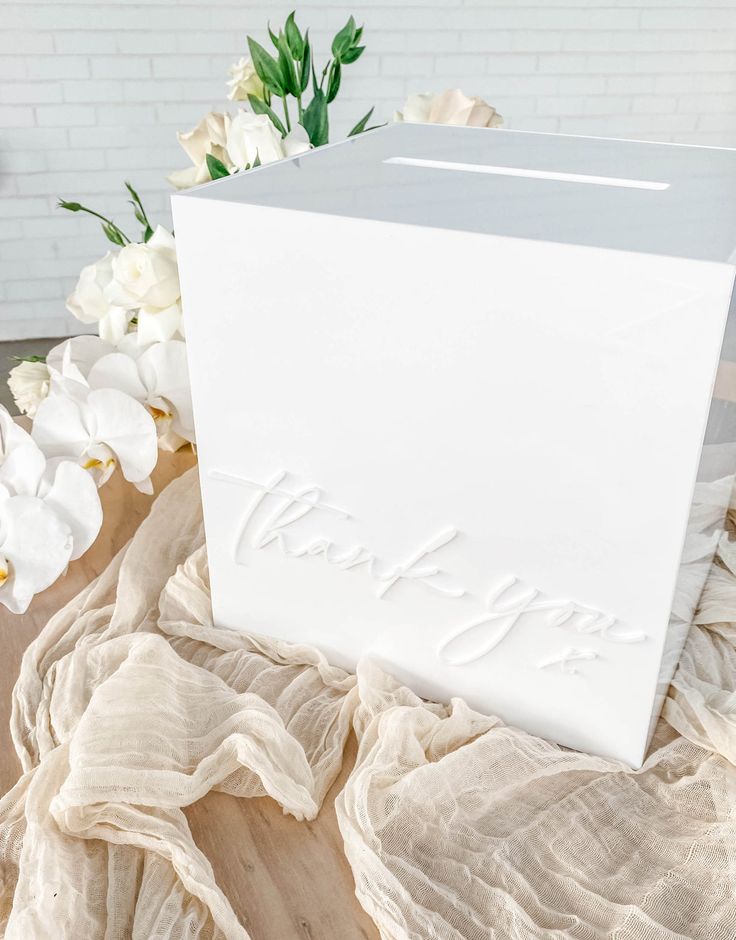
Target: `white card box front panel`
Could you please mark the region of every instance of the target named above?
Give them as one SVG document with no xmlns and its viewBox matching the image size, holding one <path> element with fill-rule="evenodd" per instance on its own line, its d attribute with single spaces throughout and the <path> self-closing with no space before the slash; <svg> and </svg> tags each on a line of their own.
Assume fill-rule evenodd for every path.
<svg viewBox="0 0 736 940">
<path fill-rule="evenodd" d="M 215 622 L 317 646 L 335 663 L 352 669 L 361 656 L 371 656 L 420 694 L 441 701 L 460 695 L 474 707 L 565 745 L 640 763 L 647 742 L 693 494 L 733 282 L 729 263 L 418 223 L 206 198 L 232 182 L 227 180 L 174 201 L 192 379 Z"/>
</svg>

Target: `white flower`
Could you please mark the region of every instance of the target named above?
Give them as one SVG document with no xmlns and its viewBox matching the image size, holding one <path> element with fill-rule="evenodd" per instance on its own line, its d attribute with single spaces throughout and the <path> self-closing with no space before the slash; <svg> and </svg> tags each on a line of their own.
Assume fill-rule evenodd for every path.
<svg viewBox="0 0 736 940">
<path fill-rule="evenodd" d="M 451 89 L 437 95 L 429 94 L 413 94 L 408 97 L 402 112 L 395 112 L 393 120 L 415 123 L 431 123 L 483 127 L 499 127 L 503 125 L 503 118 L 494 108 L 478 97 L 468 97 L 460 89 Z"/>
<path fill-rule="evenodd" d="M 174 237 L 159 224 L 148 243 L 135 243 L 124 246 L 112 260 L 112 277 L 104 292 L 114 302 L 129 310 L 145 307 L 159 309 L 169 308 L 179 300 L 180 292 Z"/>
<path fill-rule="evenodd" d="M 16 424 L 5 409 L 0 406 L 0 603 L 15 613 L 24 613 L 33 596 L 53 583 L 65 569 L 69 561 L 80 557 L 97 537 L 102 521 L 102 512 L 97 490 L 91 477 L 76 464 L 63 460 L 47 461 L 31 437 Z"/>
<path fill-rule="evenodd" d="M 166 341 L 178 334 L 183 336 L 184 334 L 181 304 L 177 302 L 163 309 L 152 307 L 142 307 L 138 312 L 137 341 L 142 347 L 151 343 Z"/>
<path fill-rule="evenodd" d="M 178 189 L 187 188 L 210 180 L 211 176 L 206 162 L 207 153 L 212 155 L 228 166 L 231 162 L 225 149 L 227 133 L 230 118 L 227 113 L 209 112 L 192 131 L 177 134 L 178 140 L 192 162 L 193 166 L 183 170 L 176 171 L 166 179 Z"/>
<path fill-rule="evenodd" d="M 79 368 L 72 363 L 69 351 L 64 351 L 62 372 L 51 370 L 51 390 L 49 396 L 39 405 L 32 429 L 32 437 L 47 457 L 61 457 L 73 459 L 92 474 L 98 486 L 104 485 L 119 463 L 123 476 L 144 493 L 153 492 L 149 477 L 157 461 L 157 435 L 155 423 L 147 410 L 131 396 L 113 388 L 91 389 Z"/>
<path fill-rule="evenodd" d="M 230 122 L 227 134 L 227 150 L 233 165 L 239 169 L 254 165 L 257 158 L 264 164 L 302 153 L 309 150 L 310 146 L 306 131 L 299 125 L 283 139 L 267 115 L 258 115 L 240 109 Z"/>
<path fill-rule="evenodd" d="M 19 411 L 33 418 L 39 403 L 49 392 L 49 371 L 47 365 L 43 362 L 23 361 L 10 371 L 7 383 Z"/>
<path fill-rule="evenodd" d="M 108 291 L 113 277 L 113 260 L 115 256 L 113 252 L 108 252 L 102 259 L 83 268 L 74 291 L 68 298 L 66 304 L 68 310 L 83 323 L 97 323 L 100 335 L 110 342 L 116 342 L 126 333 L 131 316 L 125 308 L 110 299 Z"/>
<path fill-rule="evenodd" d="M 264 86 L 256 71 L 250 58 L 242 58 L 227 70 L 232 77 L 227 83 L 230 89 L 228 99 L 235 101 L 247 101 L 250 94 L 260 99 L 264 99 Z"/>
<path fill-rule="evenodd" d="M 53 369 L 60 370 L 66 357 L 70 363 L 78 368 L 91 388 L 113 388 L 126 393 L 144 405 L 154 419 L 158 435 L 159 449 L 174 450 L 195 439 L 185 342 L 175 340 L 155 343 L 144 349 L 138 346 L 132 333 L 124 339 L 116 351 L 95 337 L 75 337 L 54 348 L 49 354 L 49 361 Z"/>
</svg>

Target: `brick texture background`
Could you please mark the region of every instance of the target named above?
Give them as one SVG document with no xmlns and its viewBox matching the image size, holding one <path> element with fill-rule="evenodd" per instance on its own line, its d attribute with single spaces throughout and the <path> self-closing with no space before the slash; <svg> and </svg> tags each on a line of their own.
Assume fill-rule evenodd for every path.
<svg viewBox="0 0 736 940">
<path fill-rule="evenodd" d="M 207 110 L 227 107 L 225 81 L 228 64 L 245 52 L 248 32 L 264 42 L 266 19 L 279 24 L 292 7 L 242 0 L 203 0 L 198 4 L 169 0 L 78 0 L 74 1 L 3 3 L 0 59 L 0 339 L 64 335 L 81 327 L 63 308 L 80 267 L 102 255 L 108 244 L 93 221 L 55 209 L 57 196 L 79 199 L 125 223 L 131 220 L 121 182 L 128 178 L 141 191 L 151 217 L 167 222 L 169 186 L 163 177 L 188 163 L 175 140 L 175 131 L 190 129 Z M 352 11 L 365 26 L 366 53 L 344 76 L 342 93 L 331 111 L 335 140 L 375 102 L 377 118 L 387 119 L 408 93 L 458 86 L 495 104 L 513 128 L 736 146 L 736 0 L 405 0 L 395 3 L 367 0 L 353 6 L 322 0 L 297 7 L 299 24 L 309 26 L 319 53 L 326 52 L 332 35 Z"/>
</svg>

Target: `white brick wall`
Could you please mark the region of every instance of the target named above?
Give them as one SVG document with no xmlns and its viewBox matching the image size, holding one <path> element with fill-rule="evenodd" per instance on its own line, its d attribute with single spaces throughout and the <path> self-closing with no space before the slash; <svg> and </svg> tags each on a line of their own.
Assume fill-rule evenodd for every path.
<svg viewBox="0 0 736 940">
<path fill-rule="evenodd" d="M 163 176 L 187 163 L 175 140 L 175 131 L 191 127 L 205 111 L 226 106 L 224 79 L 228 64 L 244 52 L 247 32 L 263 40 L 266 19 L 279 24 L 291 7 L 244 0 L 202 0 L 199 4 L 169 0 L 65 0 L 4 2 L 0 38 L 0 339 L 64 334 L 80 326 L 65 310 L 63 302 L 81 266 L 104 253 L 107 244 L 94 221 L 55 209 L 56 197 L 79 198 L 124 223 L 131 221 L 122 187 L 124 177 L 139 188 L 152 217 L 167 221 L 169 190 Z M 365 24 L 366 53 L 345 75 L 341 96 L 333 107 L 333 140 L 374 103 L 379 118 L 387 118 L 409 92 L 457 86 L 485 97 L 506 116 L 509 127 L 736 146 L 736 0 L 401 0 L 366 0 L 351 7 L 334 0 L 314 0 L 297 9 L 321 52 L 351 11 Z"/>
</svg>

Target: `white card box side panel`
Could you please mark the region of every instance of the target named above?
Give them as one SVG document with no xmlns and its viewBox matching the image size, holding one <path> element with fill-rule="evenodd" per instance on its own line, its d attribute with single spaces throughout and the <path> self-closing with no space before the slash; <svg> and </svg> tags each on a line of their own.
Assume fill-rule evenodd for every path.
<svg viewBox="0 0 736 940">
<path fill-rule="evenodd" d="M 352 668 L 361 656 L 372 656 L 421 694 L 442 701 L 459 694 L 473 706 L 554 741 L 638 765 L 642 760 L 733 276 L 728 265 L 185 198 L 173 200 L 192 377 L 215 622 L 318 646 L 335 663 Z"/>
</svg>

